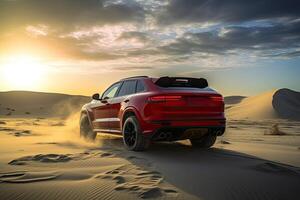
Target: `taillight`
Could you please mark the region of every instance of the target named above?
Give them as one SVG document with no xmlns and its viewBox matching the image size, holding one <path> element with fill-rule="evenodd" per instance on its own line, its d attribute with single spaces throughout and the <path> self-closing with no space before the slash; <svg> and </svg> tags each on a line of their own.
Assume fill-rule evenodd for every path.
<svg viewBox="0 0 300 200">
<path fill-rule="evenodd" d="M 211 96 L 210 99 L 212 99 L 214 101 L 224 101 L 223 97 L 221 96 Z"/>
<path fill-rule="evenodd" d="M 148 98 L 148 102 L 154 102 L 152 103 L 161 102 L 167 102 L 174 101 L 178 101 L 182 99 L 182 96 L 172 95 L 173 96 L 169 95 L 161 95 L 159 96 L 153 96 Z"/>
</svg>

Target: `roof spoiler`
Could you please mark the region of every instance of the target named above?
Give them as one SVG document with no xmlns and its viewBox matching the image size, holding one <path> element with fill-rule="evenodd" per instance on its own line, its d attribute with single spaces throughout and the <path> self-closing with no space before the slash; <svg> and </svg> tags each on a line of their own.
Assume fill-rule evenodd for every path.
<svg viewBox="0 0 300 200">
<path fill-rule="evenodd" d="M 177 87 L 175 86 L 182 87 L 189 87 L 200 88 L 204 88 L 208 87 L 208 83 L 206 79 L 202 78 L 198 78 L 180 77 L 170 77 L 166 76 L 164 77 L 160 77 L 160 78 L 156 80 L 155 84 L 161 87 Z"/>
</svg>

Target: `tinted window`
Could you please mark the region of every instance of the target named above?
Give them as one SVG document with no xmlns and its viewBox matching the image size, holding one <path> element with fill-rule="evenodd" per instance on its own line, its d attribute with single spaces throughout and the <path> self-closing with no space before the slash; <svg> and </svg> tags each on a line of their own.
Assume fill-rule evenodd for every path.
<svg viewBox="0 0 300 200">
<path fill-rule="evenodd" d="M 118 96 L 123 96 L 135 93 L 136 85 L 136 80 L 127 80 L 129 81 L 124 81 L 118 94 Z"/>
<path fill-rule="evenodd" d="M 137 93 L 140 92 L 145 91 L 145 87 L 143 81 L 139 80 L 138 79 L 136 91 Z"/>
<path fill-rule="evenodd" d="M 199 88 L 204 88 L 208 87 L 208 83 L 206 79 L 202 78 L 194 78 L 176 77 L 161 77 L 160 79 L 154 80 L 156 85 L 160 86 L 161 87 L 174 87 Z"/>
<path fill-rule="evenodd" d="M 117 92 L 119 87 L 120 87 L 121 83 L 117 83 L 115 84 L 110 87 L 103 93 L 102 98 L 108 97 L 111 98 L 115 96 L 116 92 Z"/>
</svg>

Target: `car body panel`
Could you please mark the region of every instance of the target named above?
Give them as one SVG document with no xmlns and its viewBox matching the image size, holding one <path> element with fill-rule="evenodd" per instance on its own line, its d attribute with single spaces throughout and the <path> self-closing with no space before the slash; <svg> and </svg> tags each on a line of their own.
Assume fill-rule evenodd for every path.
<svg viewBox="0 0 300 200">
<path fill-rule="evenodd" d="M 123 108 L 126 107 L 126 103 L 124 101 L 126 97 L 124 96 L 120 97 L 117 97 L 111 100 L 111 117 L 112 119 L 110 123 L 110 129 L 115 130 L 121 130 L 121 123 L 120 123 L 122 118 L 120 116 L 121 109 L 125 109 Z"/>
<path fill-rule="evenodd" d="M 109 102 L 105 103 L 103 103 L 100 101 L 96 101 L 91 108 L 91 110 L 93 117 L 94 120 L 92 122 L 94 128 L 97 129 L 109 129 L 109 120 L 108 120 L 111 116 L 111 104 L 110 106 Z"/>
<path fill-rule="evenodd" d="M 129 112 L 134 113 L 140 124 L 141 131 L 146 135 L 152 135 L 159 130 L 165 127 L 186 128 L 205 127 L 216 128 L 225 128 L 226 121 L 224 113 L 224 102 L 222 97 L 219 93 L 212 89 L 207 87 L 207 88 L 163 88 L 154 84 L 155 79 L 143 77 L 143 78 L 132 79 L 143 81 L 146 90 L 138 93 L 115 97 L 108 99 L 104 102 L 100 100 L 93 100 L 89 103 L 83 106 L 82 111 L 88 114 L 90 122 L 94 131 L 101 132 L 108 132 L 121 134 L 122 130 L 122 124 L 124 121 L 124 116 Z M 161 102 L 150 102 L 151 98 L 156 96 L 178 97 L 177 101 Z M 119 82 L 123 82 L 127 79 L 119 81 Z"/>
</svg>

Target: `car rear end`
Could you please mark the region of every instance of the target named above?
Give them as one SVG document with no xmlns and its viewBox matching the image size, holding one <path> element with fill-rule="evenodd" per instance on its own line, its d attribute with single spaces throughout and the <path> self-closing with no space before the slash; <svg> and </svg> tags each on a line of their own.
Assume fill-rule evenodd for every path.
<svg viewBox="0 0 300 200">
<path fill-rule="evenodd" d="M 163 77 L 159 79 L 152 79 L 150 83 L 153 92 L 149 96 L 145 105 L 144 112 L 144 119 L 147 125 L 145 132 L 152 132 L 152 140 L 174 140 L 196 138 L 200 138 L 207 134 L 211 134 L 222 135 L 225 130 L 224 101 L 222 95 L 208 87 L 207 81 L 204 79 L 200 79 L 180 77 Z"/>
</svg>

